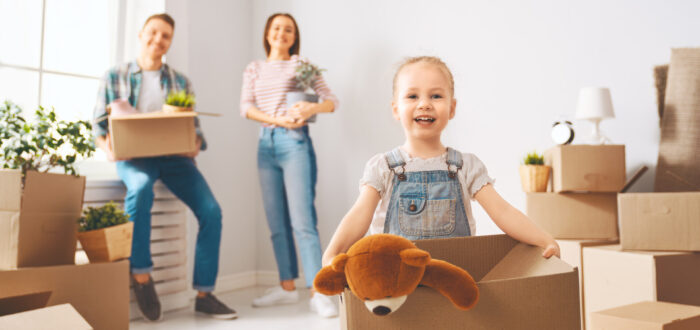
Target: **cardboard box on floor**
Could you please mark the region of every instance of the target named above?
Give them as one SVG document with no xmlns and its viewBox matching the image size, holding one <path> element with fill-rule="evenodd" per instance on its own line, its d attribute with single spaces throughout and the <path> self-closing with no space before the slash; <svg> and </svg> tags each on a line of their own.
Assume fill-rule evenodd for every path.
<svg viewBox="0 0 700 330">
<path fill-rule="evenodd" d="M 39 308 L 69 303 L 79 312 L 86 321 L 96 329 L 129 329 L 129 264 L 127 260 L 118 262 L 83 265 L 70 265 L 24 268 L 16 270 L 0 271 L 0 315 L 6 315 Z"/>
<path fill-rule="evenodd" d="M 526 214 L 536 223 L 556 239 L 616 239 L 618 235 L 617 214 L 617 193 L 559 193 L 544 192 L 540 193 L 526 193 Z"/>
<path fill-rule="evenodd" d="M 27 330 L 45 329 L 62 330 L 91 330 L 93 329 L 70 304 L 63 304 L 4 316 L 0 316 L 0 329 Z"/>
<path fill-rule="evenodd" d="M 619 244 L 617 240 L 556 240 L 560 247 L 561 256 L 561 260 L 578 269 L 579 285 L 579 292 L 581 311 L 581 315 L 585 315 L 585 301 L 584 288 L 585 280 L 583 276 L 584 265 L 583 260 L 583 247 Z M 585 318 L 581 317 L 581 329 L 586 329 Z"/>
<path fill-rule="evenodd" d="M 109 122 L 112 150 L 116 158 L 133 158 L 169 155 L 192 152 L 196 150 L 196 141 L 195 122 L 196 112 L 181 112 L 171 113 L 155 112 L 153 113 L 142 113 L 118 116 L 117 117 L 109 116 Z"/>
<path fill-rule="evenodd" d="M 625 145 L 561 145 L 546 150 L 544 156 L 545 165 L 552 166 L 552 180 L 554 192 L 586 191 L 591 192 L 619 192 L 625 184 L 626 169 L 625 164 Z"/>
<path fill-rule="evenodd" d="M 626 250 L 654 250 L 677 251 L 700 251 L 700 192 L 670 192 L 668 193 L 627 193 L 618 195 L 619 208 L 620 236 L 622 248 Z"/>
<path fill-rule="evenodd" d="M 662 252 L 622 251 L 620 245 L 606 245 L 608 246 L 584 247 L 583 251 L 584 306 L 586 313 L 586 324 L 590 324 L 590 313 L 641 301 L 661 301 L 700 306 L 700 253 L 676 252 Z"/>
<path fill-rule="evenodd" d="M 650 301 L 646 301 L 597 312 L 591 315 L 591 330 L 695 330 L 700 329 L 700 307 L 671 303 Z"/>
<path fill-rule="evenodd" d="M 15 269 L 21 267 L 47 266 L 73 263 L 77 242 L 76 238 L 77 221 L 80 217 L 85 186 L 85 177 L 28 171 L 25 178 L 24 187 L 22 187 L 22 175 L 20 170 L 0 170 L 0 269 Z"/>
<path fill-rule="evenodd" d="M 443 295 L 428 287 L 418 287 L 397 311 L 387 316 L 377 316 L 368 311 L 363 302 L 346 289 L 341 298 L 340 313 L 342 329 L 486 329 L 579 329 L 580 323 L 577 269 L 556 258 L 545 259 L 541 255 L 541 249 L 520 243 L 504 235 L 497 235 L 415 241 L 418 247 L 429 252 L 432 258 L 448 261 L 468 271 L 477 282 L 481 295 L 476 306 L 470 311 L 457 310 Z"/>
</svg>

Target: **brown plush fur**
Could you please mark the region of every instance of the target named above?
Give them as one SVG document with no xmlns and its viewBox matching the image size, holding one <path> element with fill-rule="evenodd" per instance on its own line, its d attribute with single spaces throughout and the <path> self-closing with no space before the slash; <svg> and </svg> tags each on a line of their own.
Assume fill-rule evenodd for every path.
<svg viewBox="0 0 700 330">
<path fill-rule="evenodd" d="M 388 234 L 378 234 L 365 237 L 354 244 L 348 251 L 335 257 L 331 265 L 323 268 L 317 275 L 314 281 L 314 286 L 318 292 L 328 295 L 340 294 L 347 285 L 358 298 L 365 300 L 372 300 L 409 295 L 419 284 L 433 288 L 445 296 L 459 309 L 467 310 L 473 307 L 478 299 L 478 288 L 474 280 L 465 270 L 444 261 L 432 259 L 428 252 L 418 249 L 411 241 L 399 236 Z"/>
</svg>

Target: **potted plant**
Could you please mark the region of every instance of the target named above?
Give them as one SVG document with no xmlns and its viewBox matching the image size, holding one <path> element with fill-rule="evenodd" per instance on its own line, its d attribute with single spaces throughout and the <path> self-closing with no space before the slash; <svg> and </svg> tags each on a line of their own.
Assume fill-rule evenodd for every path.
<svg viewBox="0 0 700 330">
<path fill-rule="evenodd" d="M 524 157 L 523 162 L 519 169 L 521 179 L 522 189 L 526 192 L 545 192 L 547 189 L 547 185 L 552 167 L 544 165 L 544 156 L 534 151 L 529 153 Z"/>
<path fill-rule="evenodd" d="M 170 92 L 167 97 L 162 109 L 165 113 L 179 112 L 183 112 L 192 111 L 192 108 L 195 103 L 195 98 L 194 94 L 188 93 L 182 90 L 178 92 Z"/>
<path fill-rule="evenodd" d="M 298 102 L 304 101 L 314 103 L 318 103 L 318 95 L 307 93 L 305 92 L 310 89 L 315 81 L 326 69 L 320 69 L 315 65 L 306 60 L 300 60 L 296 70 L 295 79 L 297 83 L 295 87 L 301 91 L 286 92 L 286 100 L 288 109 Z M 306 122 L 315 122 L 316 116 L 315 114 L 306 120 Z"/>
<path fill-rule="evenodd" d="M 130 257 L 131 253 L 133 226 L 133 222 L 129 222 L 129 216 L 123 210 L 119 209 L 115 203 L 110 202 L 100 207 L 89 207 L 83 211 L 83 215 L 78 221 L 78 238 L 91 263 L 104 262 L 109 262 Z"/>
</svg>

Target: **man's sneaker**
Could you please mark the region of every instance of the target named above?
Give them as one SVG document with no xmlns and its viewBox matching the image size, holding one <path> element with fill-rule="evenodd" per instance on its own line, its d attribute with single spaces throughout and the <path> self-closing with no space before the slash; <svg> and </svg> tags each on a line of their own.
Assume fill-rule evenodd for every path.
<svg viewBox="0 0 700 330">
<path fill-rule="evenodd" d="M 149 321 L 158 321 L 162 319 L 161 307 L 154 285 L 152 278 L 149 277 L 148 282 L 141 284 L 132 278 L 132 286 L 140 312 L 145 319 Z"/>
<path fill-rule="evenodd" d="M 209 293 L 203 297 L 197 297 L 195 304 L 195 311 L 199 314 L 218 319 L 233 319 L 237 318 L 237 314 L 235 310 L 231 309 L 224 304 L 216 298 L 213 294 Z"/>
<path fill-rule="evenodd" d="M 330 297 L 324 295 L 317 292 L 318 293 L 314 293 L 309 303 L 311 311 L 314 312 L 323 317 L 330 318 L 335 317 L 339 314 L 337 308 L 333 302 Z"/>
<path fill-rule="evenodd" d="M 266 290 L 264 295 L 254 299 L 252 303 L 253 307 L 263 307 L 279 305 L 286 304 L 291 304 L 295 303 L 299 301 L 299 296 L 297 290 L 291 291 L 287 291 L 280 287 L 276 286 Z"/>
</svg>

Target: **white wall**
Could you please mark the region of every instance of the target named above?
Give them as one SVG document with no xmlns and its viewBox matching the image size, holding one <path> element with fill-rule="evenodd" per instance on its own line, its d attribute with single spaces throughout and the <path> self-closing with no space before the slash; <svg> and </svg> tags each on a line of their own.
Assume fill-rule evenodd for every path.
<svg viewBox="0 0 700 330">
<path fill-rule="evenodd" d="M 201 110 L 226 113 L 225 117 L 203 121 L 212 148 L 199 158 L 203 170 L 224 207 L 226 220 L 222 266 L 224 273 L 241 269 L 276 270 L 257 184 L 255 157 L 257 125 L 237 117 L 241 74 L 249 60 L 265 58 L 261 42 L 266 17 L 275 12 L 290 12 L 298 21 L 302 38 L 301 53 L 327 70 L 326 79 L 342 103 L 336 113 L 322 116 L 311 128 L 318 158 L 319 176 L 317 203 L 322 244 L 324 248 L 336 226 L 358 194 L 357 183 L 366 160 L 403 142 L 402 130 L 390 115 L 391 81 L 396 64 L 405 56 L 428 54 L 442 57 L 454 71 L 459 113 L 446 129 L 444 142 L 462 151 L 475 153 L 486 163 L 500 193 L 517 207 L 524 209 L 524 195 L 520 189 L 517 167 L 523 154 L 533 149 L 542 151 L 552 145 L 549 136 L 551 123 L 562 114 L 573 120 L 578 89 L 585 86 L 610 86 L 617 118 L 602 122 L 602 128 L 614 142 L 626 144 L 628 173 L 643 164 L 656 165 L 659 135 L 652 66 L 668 62 L 671 47 L 700 45 L 699 1 L 564 1 L 546 0 L 514 1 L 393 1 L 263 0 L 237 2 L 168 0 L 168 12 L 172 3 L 182 7 L 175 19 L 188 21 L 186 41 L 182 42 L 183 25 L 179 25 L 170 59 L 180 58 L 196 87 Z M 474 207 L 479 235 L 499 232 L 479 206 Z M 653 170 L 635 187 L 635 191 L 652 190 Z M 578 143 L 591 127 L 587 123 L 575 122 Z"/>
</svg>

